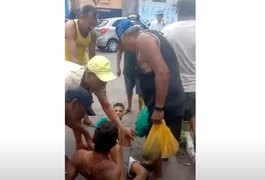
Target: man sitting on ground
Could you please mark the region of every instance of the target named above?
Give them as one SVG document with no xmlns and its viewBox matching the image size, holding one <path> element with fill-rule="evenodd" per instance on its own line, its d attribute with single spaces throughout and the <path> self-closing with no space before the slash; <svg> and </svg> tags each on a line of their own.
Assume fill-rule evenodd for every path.
<svg viewBox="0 0 265 180">
<path fill-rule="evenodd" d="M 109 121 L 104 123 L 95 129 L 95 133 L 93 138 L 94 146 L 94 151 L 81 150 L 77 150 L 73 155 L 72 162 L 76 169 L 73 179 L 77 176 L 78 172 L 82 175 L 87 179 L 92 180 L 121 180 L 121 169 L 120 165 L 116 162 L 110 159 L 110 150 L 116 145 L 118 136 L 118 128 L 113 123 Z"/>
<path fill-rule="evenodd" d="M 123 165 L 125 169 L 128 176 L 129 177 L 134 177 L 133 180 L 143 180 L 147 179 L 148 175 L 148 173 L 146 169 L 140 164 L 140 162 L 131 157 L 131 141 L 129 137 L 122 138 L 125 137 L 121 135 L 121 132 L 119 135 L 119 145 L 121 146 L 120 148 L 122 155 Z M 121 121 L 122 119 L 124 114 L 125 108 L 123 104 L 118 102 L 113 105 L 114 110 L 119 118 Z M 106 117 L 104 117 L 96 123 L 96 126 L 100 126 L 103 123 L 109 121 Z"/>
</svg>

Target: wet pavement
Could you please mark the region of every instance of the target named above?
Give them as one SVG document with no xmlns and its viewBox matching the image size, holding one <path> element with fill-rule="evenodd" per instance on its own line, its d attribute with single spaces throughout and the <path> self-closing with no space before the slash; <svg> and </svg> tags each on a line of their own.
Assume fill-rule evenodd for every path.
<svg viewBox="0 0 265 180">
<path fill-rule="evenodd" d="M 164 180 L 195 180 L 195 165 L 190 163 L 191 162 L 186 153 L 184 149 L 180 149 L 176 157 L 173 157 L 168 160 L 163 162 L 163 170 Z M 127 106 L 126 94 L 125 90 L 124 79 L 123 75 L 117 79 L 107 84 L 107 94 L 110 102 L 113 104 L 116 102 L 120 102 Z M 72 156 L 74 151 L 75 145 L 74 137 L 71 129 L 65 126 L 65 152 L 68 157 Z M 124 125 L 130 127 L 135 128 L 135 119 L 137 115 L 137 107 L 138 105 L 137 98 L 134 94 L 133 99 L 132 111 L 124 116 L 123 121 Z M 142 161 L 142 149 L 145 139 L 146 138 L 136 138 L 132 143 L 133 150 L 131 156 L 138 160 Z M 91 118 L 94 123 L 99 119 L 105 115 L 96 97 L 94 96 L 93 108 L 97 115 Z M 98 56 L 100 54 L 105 56 L 111 61 L 112 67 L 114 72 L 116 72 L 116 53 L 97 52 Z M 85 127 L 93 134 L 94 128 L 87 126 Z M 75 180 L 85 180 L 80 174 Z M 152 173 L 150 178 L 148 179 L 152 179 Z M 123 67 L 123 62 L 120 66 Z"/>
</svg>

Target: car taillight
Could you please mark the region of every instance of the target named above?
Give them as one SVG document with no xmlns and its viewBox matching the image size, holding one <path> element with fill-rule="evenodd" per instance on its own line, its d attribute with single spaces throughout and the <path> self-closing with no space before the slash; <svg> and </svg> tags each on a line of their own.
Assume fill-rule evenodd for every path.
<svg viewBox="0 0 265 180">
<path fill-rule="evenodd" d="M 101 34 L 103 34 L 109 31 L 109 28 L 103 28 L 100 30 Z"/>
</svg>

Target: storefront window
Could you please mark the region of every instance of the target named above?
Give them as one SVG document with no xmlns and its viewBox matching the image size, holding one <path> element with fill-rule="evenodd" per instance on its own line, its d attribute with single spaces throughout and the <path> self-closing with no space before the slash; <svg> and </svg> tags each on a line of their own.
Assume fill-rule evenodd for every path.
<svg viewBox="0 0 265 180">
<path fill-rule="evenodd" d="M 166 0 L 153 0 L 153 2 L 166 2 Z"/>
</svg>

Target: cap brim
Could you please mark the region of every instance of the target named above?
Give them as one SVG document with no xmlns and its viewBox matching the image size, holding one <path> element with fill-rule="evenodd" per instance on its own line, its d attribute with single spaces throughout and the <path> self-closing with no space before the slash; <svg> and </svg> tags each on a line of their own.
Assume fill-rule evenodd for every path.
<svg viewBox="0 0 265 180">
<path fill-rule="evenodd" d="M 117 76 L 116 76 L 111 72 L 109 73 L 98 75 L 97 76 L 101 81 L 106 82 L 111 81 L 117 78 Z"/>
<path fill-rule="evenodd" d="M 91 107 L 87 107 L 86 112 L 89 116 L 95 116 L 96 115 L 94 111 L 93 111 Z"/>
</svg>

